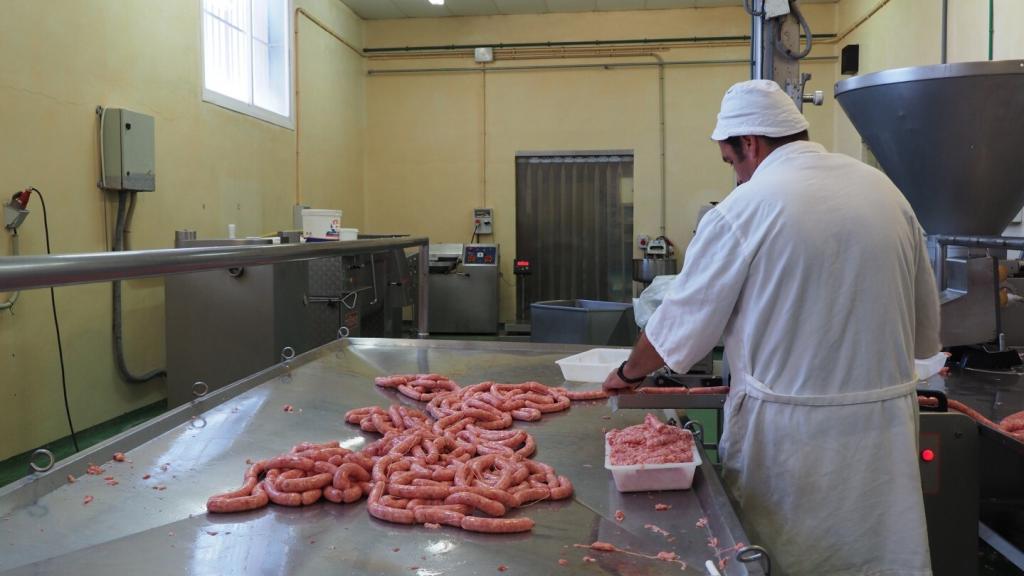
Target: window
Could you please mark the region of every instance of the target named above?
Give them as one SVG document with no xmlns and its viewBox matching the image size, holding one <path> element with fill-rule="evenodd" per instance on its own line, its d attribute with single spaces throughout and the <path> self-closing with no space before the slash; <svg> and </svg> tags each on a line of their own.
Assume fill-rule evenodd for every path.
<svg viewBox="0 0 1024 576">
<path fill-rule="evenodd" d="M 290 27 L 290 0 L 202 0 L 203 73 L 204 79 L 203 100 L 286 127 L 293 127 L 291 104 Z"/>
</svg>

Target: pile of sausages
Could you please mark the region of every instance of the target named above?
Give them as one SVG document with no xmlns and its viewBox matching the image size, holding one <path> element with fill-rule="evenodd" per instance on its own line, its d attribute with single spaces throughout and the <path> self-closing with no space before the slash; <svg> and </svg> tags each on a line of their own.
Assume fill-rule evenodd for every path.
<svg viewBox="0 0 1024 576">
<path fill-rule="evenodd" d="M 534 526 L 530 518 L 503 518 L 510 510 L 541 500 L 558 500 L 572 496 L 573 483 L 546 464 L 528 459 L 536 450 L 536 441 L 527 432 L 510 428 L 514 420 L 536 421 L 544 414 L 568 409 L 571 396 L 579 399 L 605 397 L 592 392 L 578 394 L 532 382 L 520 384 L 483 383 L 463 388 L 443 376 L 429 374 L 388 376 L 376 379 L 377 386 L 392 388 L 409 397 L 428 402 L 428 414 L 400 406 L 359 408 L 346 413 L 346 420 L 366 431 L 380 433 L 385 436 L 365 449 L 379 457 L 372 470 L 372 486 L 368 506 L 370 515 L 394 523 L 456 526 L 469 531 L 505 533 L 528 531 Z"/>
<path fill-rule="evenodd" d="M 216 513 L 240 512 L 264 507 L 270 502 L 285 506 L 304 506 L 314 504 L 322 498 L 338 503 L 350 503 L 360 499 L 372 489 L 369 483 L 373 460 L 366 455 L 341 448 L 337 441 L 320 444 L 302 443 L 293 447 L 290 453 L 253 463 L 246 472 L 242 488 L 210 497 L 207 502 L 207 510 Z"/>
<path fill-rule="evenodd" d="M 374 406 L 348 411 L 345 421 L 383 437 L 357 452 L 341 448 L 338 442 L 296 445 L 290 453 L 251 464 L 240 489 L 211 497 L 206 504 L 209 512 L 235 512 L 259 508 L 271 503 L 288 506 L 310 505 L 323 498 L 336 503 L 351 503 L 368 496 L 368 512 L 376 518 L 394 523 L 456 526 L 474 532 L 508 533 L 530 531 L 535 523 L 529 518 L 504 518 L 509 511 L 537 501 L 567 499 L 574 493 L 572 483 L 549 465 L 528 459 L 536 452 L 536 441 L 527 431 L 511 428 L 513 420 L 536 421 L 544 414 L 568 409 L 571 400 L 605 399 L 603 391 L 573 392 L 536 383 L 502 384 L 487 382 L 464 388 L 444 376 L 430 374 L 377 377 L 376 384 L 427 404 L 429 414 L 396 404 L 386 408 Z"/>
</svg>

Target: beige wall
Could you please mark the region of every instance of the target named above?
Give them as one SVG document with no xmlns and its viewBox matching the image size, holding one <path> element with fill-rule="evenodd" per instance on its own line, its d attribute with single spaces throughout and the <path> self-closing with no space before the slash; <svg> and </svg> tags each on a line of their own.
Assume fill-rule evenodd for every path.
<svg viewBox="0 0 1024 576">
<path fill-rule="evenodd" d="M 476 72 L 430 72 L 396 75 L 370 75 L 367 86 L 367 222 L 369 227 L 429 235 L 433 242 L 467 242 L 472 232 L 471 209 L 485 205 L 495 209 L 495 240 L 503 249 L 502 321 L 514 318 L 514 284 L 510 263 L 515 251 L 515 155 L 516 151 L 630 149 L 635 151 L 635 232 L 658 235 L 660 215 L 658 68 L 494 71 L 501 66 L 652 62 L 654 58 L 604 58 L 497 61 L 486 75 Z M 374 21 L 366 22 L 367 47 L 467 44 L 664 37 L 749 35 L 749 17 L 739 8 Z M 691 238 L 699 205 L 723 198 L 732 187 L 733 177 L 709 137 L 722 94 L 730 84 L 750 77 L 745 64 L 666 66 L 665 83 L 667 139 L 667 235 L 683 249 Z M 749 54 L 747 43 L 729 47 L 687 47 L 659 53 L 667 61 L 743 59 Z M 453 58 L 368 59 L 369 70 L 475 66 L 470 55 Z M 807 111 L 815 140 L 832 143 L 833 103 Z M 814 4 L 805 8 L 815 32 L 834 32 L 834 4 Z M 816 76 L 810 88 L 827 89 L 833 84 L 834 65 L 818 61 L 804 67 Z M 813 56 L 831 55 L 832 47 L 822 45 Z"/>
<path fill-rule="evenodd" d="M 294 203 L 296 133 L 201 101 L 199 0 L 162 1 L 156 0 L 7 0 L 0 4 L 0 92 L 0 194 L 7 195 L 32 184 L 42 190 L 48 203 L 52 245 L 55 252 L 105 251 L 114 218 L 109 197 L 97 190 L 96 106 L 127 107 L 156 117 L 157 192 L 141 194 L 132 236 L 135 249 L 171 247 L 174 228 L 196 228 L 201 237 L 224 236 L 228 222 L 237 224 L 239 234 L 254 235 L 291 226 L 291 207 Z M 344 208 L 346 223 L 362 224 L 364 109 L 363 61 L 308 21 L 301 21 L 300 38 L 303 103 L 301 131 L 303 199 L 318 206 Z M 56 346 L 47 290 L 24 291 L 13 315 L 0 312 L 0 459 L 66 435 Z M 131 386 L 119 380 L 112 361 L 110 288 L 108 283 L 57 289 L 71 411 L 79 430 L 164 397 L 163 381 Z M 160 279 L 126 282 L 125 334 L 128 363 L 137 371 L 163 365 L 163 284 Z M 337 0 L 301 0 L 297 2 L 358 46 L 362 43 L 362 22 Z M 44 252 L 42 216 L 38 200 L 31 201 L 32 213 L 21 229 L 22 253 L 37 254 Z M 7 254 L 7 234 L 0 239 L 0 253 Z"/>
</svg>

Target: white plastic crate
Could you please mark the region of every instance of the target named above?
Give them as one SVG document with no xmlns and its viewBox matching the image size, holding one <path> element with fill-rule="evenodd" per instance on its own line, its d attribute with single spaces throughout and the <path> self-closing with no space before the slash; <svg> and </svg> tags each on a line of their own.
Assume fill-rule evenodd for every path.
<svg viewBox="0 0 1024 576">
<path fill-rule="evenodd" d="M 694 444 L 693 462 L 683 463 L 649 464 L 629 465 L 613 465 L 610 461 L 610 447 L 606 434 L 605 441 L 605 468 L 612 472 L 618 492 L 629 492 L 691 489 L 695 471 L 702 463 L 698 449 Z M 686 430 L 687 434 L 692 438 L 692 433 Z"/>
<path fill-rule="evenodd" d="M 563 377 L 566 381 L 589 382 L 596 382 L 603 383 L 610 372 L 618 368 L 630 355 L 632 349 L 595 348 L 582 353 L 561 359 L 556 361 L 562 371 Z"/>
</svg>

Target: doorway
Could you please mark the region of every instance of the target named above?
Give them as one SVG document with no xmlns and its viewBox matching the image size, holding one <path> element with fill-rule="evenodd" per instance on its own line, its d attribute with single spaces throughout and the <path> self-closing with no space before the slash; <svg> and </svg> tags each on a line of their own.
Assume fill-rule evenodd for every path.
<svg viewBox="0 0 1024 576">
<path fill-rule="evenodd" d="M 574 152 L 520 152 L 516 157 L 516 257 L 531 261 L 531 275 L 519 277 L 517 284 L 517 320 L 529 322 L 530 303 L 541 301 L 581 299 L 621 302 L 630 302 L 632 297 L 633 173 L 633 151 L 578 151 Z"/>
</svg>

